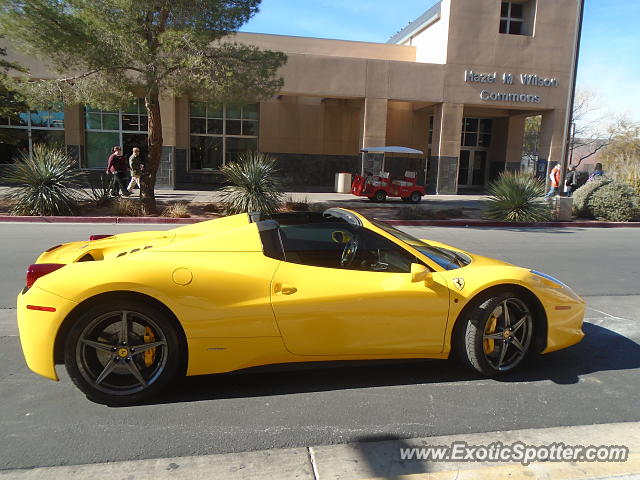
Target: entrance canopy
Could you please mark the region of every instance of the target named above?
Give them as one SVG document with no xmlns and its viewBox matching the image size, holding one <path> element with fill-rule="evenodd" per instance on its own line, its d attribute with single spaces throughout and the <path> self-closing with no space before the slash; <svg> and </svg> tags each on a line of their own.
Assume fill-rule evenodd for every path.
<svg viewBox="0 0 640 480">
<path fill-rule="evenodd" d="M 388 153 L 411 154 L 423 154 L 424 152 L 406 147 L 396 146 L 388 146 L 384 147 L 368 147 L 361 149 L 361 153 Z"/>
</svg>

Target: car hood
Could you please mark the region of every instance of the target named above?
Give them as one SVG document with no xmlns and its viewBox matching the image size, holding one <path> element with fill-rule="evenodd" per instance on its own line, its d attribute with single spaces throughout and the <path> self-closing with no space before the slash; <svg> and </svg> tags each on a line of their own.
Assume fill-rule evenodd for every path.
<svg viewBox="0 0 640 480">
<path fill-rule="evenodd" d="M 474 267 L 489 266 L 505 266 L 518 267 L 507 262 L 473 253 L 439 242 L 426 239 L 419 239 L 422 241 L 434 247 L 438 247 L 457 252 L 459 252 L 471 258 L 472 262 L 471 263 Z"/>
</svg>

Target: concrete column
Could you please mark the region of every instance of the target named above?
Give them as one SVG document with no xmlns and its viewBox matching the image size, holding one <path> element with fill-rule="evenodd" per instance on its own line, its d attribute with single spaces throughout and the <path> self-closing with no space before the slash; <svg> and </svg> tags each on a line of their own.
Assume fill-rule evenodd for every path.
<svg viewBox="0 0 640 480">
<path fill-rule="evenodd" d="M 162 125 L 163 145 L 168 146 L 176 146 L 176 126 L 177 122 L 176 113 L 176 99 L 172 96 L 160 96 L 160 109 L 162 121 Z"/>
<path fill-rule="evenodd" d="M 435 106 L 434 111 L 433 139 L 432 144 L 432 153 L 429 165 L 429 177 L 427 187 L 427 193 L 434 194 L 457 194 L 457 186 L 464 104 L 443 103 Z"/>
<path fill-rule="evenodd" d="M 160 187 L 169 188 L 175 188 L 175 182 L 176 128 L 177 123 L 176 110 L 176 99 L 172 96 L 160 96 L 160 110 L 162 121 L 162 127 L 163 145 L 159 168 L 156 177 L 156 185 Z"/>
<path fill-rule="evenodd" d="M 175 99 L 175 111 L 176 131 L 175 129 L 176 140 L 175 147 L 183 149 L 188 149 L 190 145 L 190 105 L 188 97 L 180 97 Z"/>
<path fill-rule="evenodd" d="M 84 122 L 83 107 L 79 105 L 73 105 L 69 106 L 66 106 L 64 111 L 65 119 L 65 143 L 68 145 L 84 145 Z"/>
<path fill-rule="evenodd" d="M 65 143 L 68 155 L 75 160 L 78 161 L 78 165 L 82 166 L 82 160 L 84 153 L 85 138 L 84 133 L 84 116 L 83 107 L 79 105 L 71 105 L 69 106 L 65 106 L 64 112 L 65 118 L 64 120 L 65 124 Z"/>
<path fill-rule="evenodd" d="M 547 168 L 546 179 L 548 182 L 548 175 L 551 168 L 562 159 L 564 144 L 564 128 L 565 110 L 555 110 L 544 112 L 542 115 L 539 150 L 539 160 L 548 160 Z"/>
<path fill-rule="evenodd" d="M 513 115 L 508 118 L 508 126 L 506 144 L 506 156 L 505 169 L 511 171 L 516 171 L 520 169 L 523 149 L 524 129 L 525 125 L 526 115 Z"/>
<path fill-rule="evenodd" d="M 361 143 L 361 148 L 368 147 L 377 147 L 386 146 L 387 111 L 388 103 L 387 99 L 375 98 L 366 97 L 364 103 L 363 125 Z"/>
</svg>

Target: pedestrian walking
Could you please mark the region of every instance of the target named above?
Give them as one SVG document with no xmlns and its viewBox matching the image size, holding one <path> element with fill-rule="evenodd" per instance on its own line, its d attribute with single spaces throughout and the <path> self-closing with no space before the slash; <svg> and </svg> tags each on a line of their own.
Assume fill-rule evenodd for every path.
<svg viewBox="0 0 640 480">
<path fill-rule="evenodd" d="M 560 181 L 560 165 L 558 162 L 551 171 L 549 175 L 550 183 L 550 188 L 544 198 L 546 199 L 552 197 L 557 193 L 559 187 Z"/>
<path fill-rule="evenodd" d="M 596 163 L 594 167 L 594 170 L 590 175 L 587 181 L 588 182 L 594 181 L 596 178 L 604 176 L 603 168 L 601 163 Z"/>
<path fill-rule="evenodd" d="M 565 182 L 565 191 L 567 197 L 571 197 L 573 192 L 578 186 L 577 175 L 577 171 L 575 165 L 571 165 L 567 174 Z"/>
<path fill-rule="evenodd" d="M 144 169 L 144 165 L 141 158 L 140 152 L 140 148 L 134 147 L 132 152 L 133 152 L 129 159 L 129 166 L 131 173 L 131 179 L 127 188 L 128 191 L 131 192 L 133 188 L 141 188 L 140 183 L 140 178 L 142 174 Z"/>
<path fill-rule="evenodd" d="M 125 187 L 126 178 L 128 167 L 126 158 L 122 153 L 122 149 L 119 145 L 112 148 L 112 154 L 108 157 L 107 173 L 113 175 L 112 192 L 112 196 L 118 196 L 120 191 L 121 191 L 124 196 L 130 196 L 131 194 Z"/>
</svg>

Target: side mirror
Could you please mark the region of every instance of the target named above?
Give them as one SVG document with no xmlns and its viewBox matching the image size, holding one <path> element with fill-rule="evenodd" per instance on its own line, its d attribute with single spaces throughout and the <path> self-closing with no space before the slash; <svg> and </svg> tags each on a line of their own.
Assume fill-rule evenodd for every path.
<svg viewBox="0 0 640 480">
<path fill-rule="evenodd" d="M 412 283 L 424 282 L 427 286 L 433 283 L 432 273 L 428 268 L 421 264 L 413 263 L 411 266 L 411 279 Z"/>
</svg>

